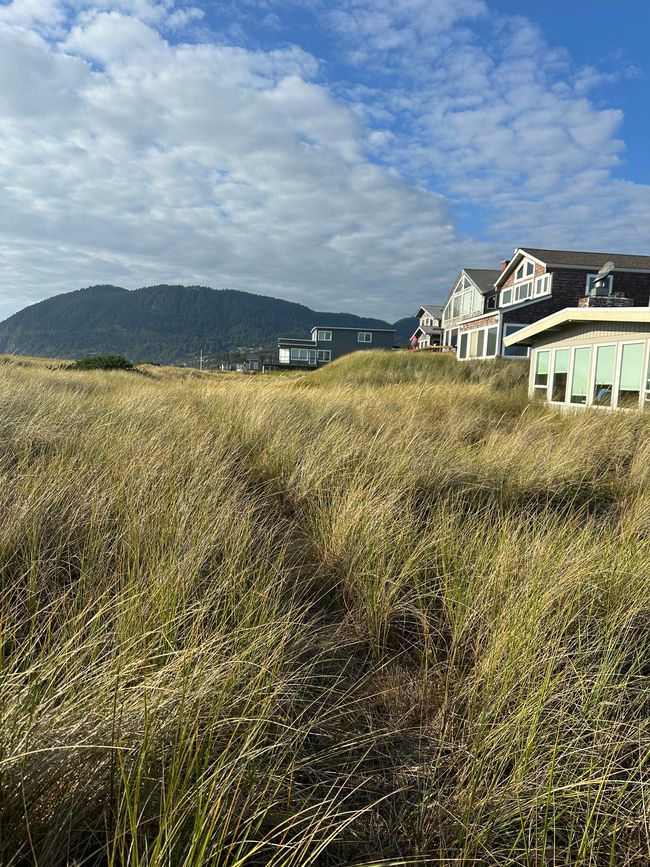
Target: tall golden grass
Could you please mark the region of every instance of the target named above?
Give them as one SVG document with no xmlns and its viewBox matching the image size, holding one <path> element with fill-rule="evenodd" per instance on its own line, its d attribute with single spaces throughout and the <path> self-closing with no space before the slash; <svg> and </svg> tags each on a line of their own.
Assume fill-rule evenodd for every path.
<svg viewBox="0 0 650 867">
<path fill-rule="evenodd" d="M 0 366 L 0 667 L 0 860 L 3 865 L 340 865 L 406 864 L 644 865 L 650 854 L 647 817 L 650 697 L 650 418 L 636 413 L 559 414 L 525 400 L 525 364 L 469 364 L 412 353 L 359 353 L 313 374 L 288 377 L 193 374 L 150 367 L 144 374 L 55 371 L 43 363 L 6 359 Z"/>
</svg>

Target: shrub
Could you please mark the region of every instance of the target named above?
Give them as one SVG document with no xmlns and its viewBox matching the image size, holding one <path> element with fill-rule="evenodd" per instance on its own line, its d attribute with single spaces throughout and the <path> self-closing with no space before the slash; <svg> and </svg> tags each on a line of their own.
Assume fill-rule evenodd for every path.
<svg viewBox="0 0 650 867">
<path fill-rule="evenodd" d="M 135 369 L 133 364 L 121 355 L 113 355 L 101 356 L 93 356 L 78 360 L 68 365 L 66 369 L 73 370 L 124 370 L 131 371 Z"/>
</svg>

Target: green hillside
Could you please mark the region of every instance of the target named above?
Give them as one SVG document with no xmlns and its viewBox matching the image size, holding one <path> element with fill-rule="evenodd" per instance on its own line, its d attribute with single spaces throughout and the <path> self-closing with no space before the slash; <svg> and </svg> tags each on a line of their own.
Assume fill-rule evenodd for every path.
<svg viewBox="0 0 650 867">
<path fill-rule="evenodd" d="M 79 357 L 89 355 L 121 354 L 134 359 L 173 362 L 195 363 L 199 353 L 218 356 L 244 348 L 274 346 L 278 336 L 308 336 L 313 325 L 333 325 L 355 327 L 388 327 L 386 321 L 341 313 L 316 312 L 303 305 L 275 298 L 233 290 L 216 291 L 207 287 L 164 285 L 146 287 L 133 291 L 110 285 L 98 285 L 55 296 L 21 310 L 0 324 L 0 352 L 53 357 Z M 397 340 L 406 340 L 413 329 L 415 319 L 400 320 Z"/>
</svg>

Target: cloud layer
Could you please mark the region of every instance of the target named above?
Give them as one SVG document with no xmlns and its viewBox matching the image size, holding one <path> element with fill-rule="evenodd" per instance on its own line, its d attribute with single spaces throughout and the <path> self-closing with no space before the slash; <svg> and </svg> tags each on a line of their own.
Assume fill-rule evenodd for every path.
<svg viewBox="0 0 650 867">
<path fill-rule="evenodd" d="M 584 94 L 598 73 L 573 69 L 566 53 L 551 50 L 530 21 L 496 16 L 482 0 L 357 0 L 324 6 L 313 0 L 314 17 L 341 57 L 336 68 L 285 37 L 295 8 L 288 2 L 249 3 L 212 22 L 197 6 L 147 0 L 17 0 L 0 6 L 0 258 L 3 290 L 0 317 L 46 295 L 94 282 L 115 282 L 131 287 L 153 282 L 196 282 L 270 292 L 324 309 L 345 309 L 397 318 L 445 291 L 459 265 L 487 265 L 518 243 L 641 248 L 650 212 L 649 187 L 615 178 L 623 145 L 617 138 L 622 116 L 614 109 L 596 109 Z M 252 19 L 277 36 L 271 45 L 245 36 Z M 468 208 L 476 227 L 472 237 L 459 231 L 459 219 Z M 605 206 L 613 217 L 606 226 L 593 213 Z"/>
</svg>

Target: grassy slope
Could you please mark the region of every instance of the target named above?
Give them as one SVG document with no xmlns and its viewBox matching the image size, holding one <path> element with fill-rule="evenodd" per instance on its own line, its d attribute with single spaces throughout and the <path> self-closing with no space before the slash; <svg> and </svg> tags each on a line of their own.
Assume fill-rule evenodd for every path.
<svg viewBox="0 0 650 867">
<path fill-rule="evenodd" d="M 452 359 L 411 354 L 368 353 L 342 360 L 315 374 L 286 377 L 204 375 L 152 368 L 148 374 L 52 371 L 37 362 L 0 364 L 0 528 L 2 712 L 0 763 L 0 863 L 91 863 L 147 865 L 232 865 L 377 864 L 381 859 L 422 858 L 424 863 L 639 865 L 647 862 L 648 648 L 650 418 L 636 414 L 559 414 L 525 402 L 524 365 L 460 365 Z"/>
</svg>

